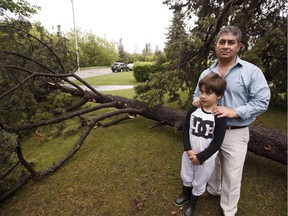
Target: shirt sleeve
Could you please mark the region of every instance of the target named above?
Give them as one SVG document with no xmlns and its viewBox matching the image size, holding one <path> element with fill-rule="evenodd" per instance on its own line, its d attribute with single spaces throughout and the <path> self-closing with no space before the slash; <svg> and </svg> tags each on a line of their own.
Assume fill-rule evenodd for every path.
<svg viewBox="0 0 288 216">
<path fill-rule="evenodd" d="M 182 139 L 184 147 L 184 151 L 192 150 L 191 149 L 190 138 L 189 139 L 190 135 L 189 137 L 190 121 L 191 115 L 197 108 L 193 106 L 194 107 L 191 107 L 188 111 L 186 115 L 185 121 L 182 129 Z"/>
<path fill-rule="evenodd" d="M 246 81 L 247 91 L 248 93 L 249 91 L 248 98 L 248 103 L 244 104 L 241 106 L 234 108 L 237 113 L 240 117 L 242 119 L 246 119 L 260 115 L 262 113 L 267 110 L 269 104 L 270 98 L 270 89 L 268 85 L 264 75 L 260 69 L 258 67 L 254 66 L 251 70 L 251 76 L 249 81 L 245 80 L 245 77 L 243 78 L 244 82 Z"/>
<path fill-rule="evenodd" d="M 226 132 L 226 118 L 219 118 L 215 117 L 215 127 L 213 135 L 213 139 L 207 148 L 201 152 L 196 155 L 197 159 L 199 160 L 201 164 L 204 162 L 220 149 L 221 146 Z"/>
</svg>

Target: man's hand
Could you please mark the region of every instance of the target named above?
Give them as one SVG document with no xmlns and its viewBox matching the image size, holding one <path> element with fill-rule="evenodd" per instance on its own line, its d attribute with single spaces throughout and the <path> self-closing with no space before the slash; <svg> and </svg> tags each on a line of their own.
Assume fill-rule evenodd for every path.
<svg viewBox="0 0 288 216">
<path fill-rule="evenodd" d="M 224 106 L 216 106 L 212 111 L 212 113 L 213 115 L 218 117 L 219 118 L 225 117 L 230 118 L 239 118 L 239 116 L 235 110 Z"/>
<path fill-rule="evenodd" d="M 192 105 L 198 108 L 201 107 L 201 102 L 199 98 L 197 99 L 195 99 L 192 103 Z"/>
</svg>

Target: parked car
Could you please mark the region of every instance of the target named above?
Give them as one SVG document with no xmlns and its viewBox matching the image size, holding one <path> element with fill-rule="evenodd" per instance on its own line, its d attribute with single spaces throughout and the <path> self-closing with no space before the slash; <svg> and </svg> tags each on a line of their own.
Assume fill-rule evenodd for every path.
<svg viewBox="0 0 288 216">
<path fill-rule="evenodd" d="M 129 71 L 129 69 L 125 63 L 120 62 L 116 62 L 112 64 L 111 67 L 112 72 L 116 72 Z"/>
<path fill-rule="evenodd" d="M 128 63 L 127 66 L 130 72 L 131 71 L 133 70 L 133 65 L 135 64 L 132 63 Z"/>
</svg>

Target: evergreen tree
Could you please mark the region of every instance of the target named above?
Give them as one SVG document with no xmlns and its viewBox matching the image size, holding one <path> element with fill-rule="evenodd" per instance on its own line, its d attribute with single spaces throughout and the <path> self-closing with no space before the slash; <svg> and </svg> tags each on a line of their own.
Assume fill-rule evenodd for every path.
<svg viewBox="0 0 288 216">
<path fill-rule="evenodd" d="M 175 10 L 174 13 L 173 19 L 171 25 L 168 29 L 167 38 L 166 36 L 167 41 L 165 44 L 165 51 L 166 55 L 170 62 L 170 65 L 174 68 L 182 68 L 184 65 L 182 61 L 184 56 L 187 51 L 188 47 L 187 48 L 188 42 L 188 34 L 186 33 L 184 19 L 184 15 L 181 11 Z"/>
<path fill-rule="evenodd" d="M 142 55 L 147 57 L 148 56 L 152 55 L 152 51 L 151 44 L 150 43 L 146 43 L 144 49 L 142 51 Z"/>
<path fill-rule="evenodd" d="M 124 46 L 122 40 L 122 39 L 121 37 L 118 43 L 118 51 L 119 57 L 118 61 L 120 62 L 124 62 L 126 63 L 125 61 L 127 57 L 127 54 L 124 50 Z"/>
<path fill-rule="evenodd" d="M 266 0 L 261 1 L 249 0 L 218 0 L 214 1 L 208 0 L 183 1 L 167 0 L 163 2 L 174 12 L 174 17 L 167 40 L 168 39 L 165 51 L 170 62 L 177 63 L 173 65 L 184 70 L 184 74 L 183 79 L 188 79 L 186 83 L 188 87 L 194 89 L 200 72 L 204 70 L 215 59 L 214 52 L 214 39 L 222 26 L 231 25 L 236 25 L 242 30 L 243 36 L 243 49 L 239 57 L 254 63 L 262 69 L 267 79 L 272 87 L 272 104 L 287 106 L 287 87 L 286 83 L 287 75 L 286 71 L 287 67 L 287 5 L 285 1 L 279 0 L 272 1 Z M 189 31 L 188 40 L 184 37 L 173 46 L 172 36 L 177 35 L 174 31 L 181 22 L 176 22 L 177 15 L 181 10 L 183 15 L 190 22 L 194 21 L 193 28 Z M 184 44 L 186 48 L 185 52 L 179 52 L 178 45 Z M 179 14 L 179 21 L 183 18 Z"/>
</svg>

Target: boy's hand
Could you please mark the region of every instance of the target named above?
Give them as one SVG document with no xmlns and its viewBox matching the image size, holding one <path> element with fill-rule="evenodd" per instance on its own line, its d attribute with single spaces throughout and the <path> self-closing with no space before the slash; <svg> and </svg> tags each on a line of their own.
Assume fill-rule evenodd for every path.
<svg viewBox="0 0 288 216">
<path fill-rule="evenodd" d="M 196 152 L 192 151 L 194 150 L 189 150 L 188 152 L 187 150 L 188 157 L 191 161 L 193 163 L 197 165 L 200 165 L 201 164 L 199 160 L 197 159 Z"/>
<path fill-rule="evenodd" d="M 201 164 L 196 155 L 195 153 L 190 160 L 194 163 L 194 164 L 199 165 Z"/>
<path fill-rule="evenodd" d="M 192 150 L 188 150 L 187 152 L 188 156 L 188 157 L 192 162 L 191 158 L 195 155 L 197 155 L 195 154 L 197 153 Z"/>
</svg>

